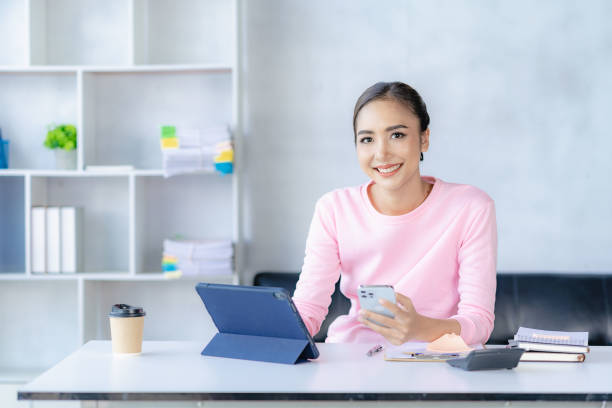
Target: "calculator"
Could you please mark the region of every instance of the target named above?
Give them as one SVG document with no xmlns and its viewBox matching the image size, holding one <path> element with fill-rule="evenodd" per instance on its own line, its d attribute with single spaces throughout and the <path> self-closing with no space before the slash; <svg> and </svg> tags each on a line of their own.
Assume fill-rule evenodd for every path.
<svg viewBox="0 0 612 408">
<path fill-rule="evenodd" d="M 501 369 L 511 369 L 517 366 L 523 353 L 526 350 L 519 348 L 495 348 L 491 349 L 485 349 L 473 350 L 464 357 L 448 359 L 445 361 L 450 365 L 467 371 Z"/>
</svg>

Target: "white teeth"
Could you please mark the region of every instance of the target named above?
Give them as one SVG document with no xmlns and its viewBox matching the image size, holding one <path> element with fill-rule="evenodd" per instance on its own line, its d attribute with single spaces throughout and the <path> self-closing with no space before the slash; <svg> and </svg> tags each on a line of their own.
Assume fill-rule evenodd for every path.
<svg viewBox="0 0 612 408">
<path fill-rule="evenodd" d="M 396 170 L 400 167 L 400 164 L 398 164 L 396 165 L 385 169 L 379 168 L 377 168 L 378 171 L 382 173 L 390 173 Z"/>
</svg>

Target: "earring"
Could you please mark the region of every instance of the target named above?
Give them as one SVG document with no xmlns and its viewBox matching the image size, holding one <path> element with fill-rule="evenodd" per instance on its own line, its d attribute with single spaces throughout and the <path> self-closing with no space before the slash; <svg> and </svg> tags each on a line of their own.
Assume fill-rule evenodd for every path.
<svg viewBox="0 0 612 408">
<path fill-rule="evenodd" d="M 423 161 L 424 159 L 423 153 L 421 151 L 420 156 L 420 161 Z"/>
</svg>

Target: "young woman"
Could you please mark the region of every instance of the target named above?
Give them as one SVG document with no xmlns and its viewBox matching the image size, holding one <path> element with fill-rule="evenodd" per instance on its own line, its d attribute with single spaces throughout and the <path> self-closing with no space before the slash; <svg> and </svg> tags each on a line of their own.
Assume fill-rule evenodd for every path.
<svg viewBox="0 0 612 408">
<path fill-rule="evenodd" d="M 359 98 L 354 109 L 353 124 L 357 157 L 361 168 L 371 181 L 361 186 L 336 190 L 326 194 L 317 202 L 307 241 L 303 269 L 293 298 L 310 333 L 316 334 L 327 313 L 336 280 L 341 277 L 340 291 L 352 302 L 349 313 L 336 319 L 329 327 L 327 342 L 363 342 L 374 343 L 386 340 L 394 345 L 410 341 L 432 341 L 447 333 L 458 333 L 467 344 L 486 343 L 493 328 L 496 281 L 497 238 L 494 202 L 484 192 L 468 185 L 452 184 L 433 177 L 421 176 L 419 163 L 429 146 L 429 116 L 424 102 L 416 90 L 401 82 L 385 83 L 380 82 L 367 89 Z M 356 288 L 362 284 L 392 285 L 396 293 L 396 303 L 381 301 L 394 315 L 394 319 L 360 309 Z"/>
</svg>

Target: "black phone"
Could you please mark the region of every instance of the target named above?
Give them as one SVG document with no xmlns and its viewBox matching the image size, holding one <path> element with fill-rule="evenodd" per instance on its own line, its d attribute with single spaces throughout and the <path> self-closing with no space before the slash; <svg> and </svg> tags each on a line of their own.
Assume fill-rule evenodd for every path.
<svg viewBox="0 0 612 408">
<path fill-rule="evenodd" d="M 519 348 L 494 348 L 492 349 L 487 349 L 473 350 L 464 357 L 449 359 L 445 361 L 452 366 L 469 371 L 478 370 L 505 369 L 511 369 L 517 366 L 523 353 L 526 350 Z"/>
</svg>

